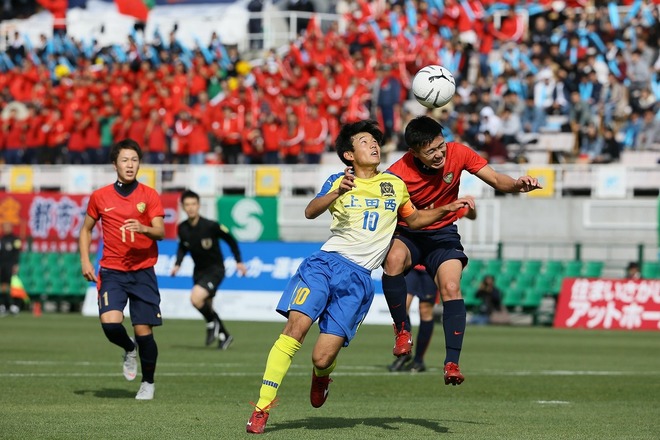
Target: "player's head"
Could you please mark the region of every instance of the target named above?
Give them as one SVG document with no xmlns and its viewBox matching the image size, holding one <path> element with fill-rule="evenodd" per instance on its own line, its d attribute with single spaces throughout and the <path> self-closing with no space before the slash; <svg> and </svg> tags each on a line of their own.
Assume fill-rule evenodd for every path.
<svg viewBox="0 0 660 440">
<path fill-rule="evenodd" d="M 189 218 L 197 218 L 199 215 L 200 203 L 200 199 L 199 195 L 195 192 L 191 190 L 185 190 L 182 194 L 180 199 L 183 208 Z"/>
<path fill-rule="evenodd" d="M 117 172 L 118 180 L 123 183 L 129 183 L 135 180 L 139 171 L 140 161 L 142 157 L 142 152 L 138 143 L 131 139 L 125 139 L 118 142 L 111 148 L 110 154 L 110 158 Z"/>
<path fill-rule="evenodd" d="M 444 166 L 447 147 L 443 135 L 443 127 L 436 121 L 432 118 L 427 116 L 419 116 L 410 121 L 406 127 L 404 135 L 405 141 L 413 155 L 429 168 L 440 169 Z"/>
<path fill-rule="evenodd" d="M 372 120 L 363 120 L 357 122 L 344 125 L 336 139 L 335 144 L 336 151 L 341 161 L 348 166 L 353 166 L 355 161 L 360 161 L 364 159 L 366 165 L 373 161 L 377 166 L 380 162 L 380 146 L 383 140 L 383 133 L 379 128 L 377 122 Z M 356 154 L 358 149 L 368 153 L 369 146 L 374 144 L 374 140 L 377 154 L 366 154 L 364 158 Z"/>
</svg>

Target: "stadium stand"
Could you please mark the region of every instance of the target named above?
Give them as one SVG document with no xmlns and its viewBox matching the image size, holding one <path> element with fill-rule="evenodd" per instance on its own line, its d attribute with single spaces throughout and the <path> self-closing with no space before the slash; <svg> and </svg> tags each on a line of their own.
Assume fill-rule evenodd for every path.
<svg viewBox="0 0 660 440">
<path fill-rule="evenodd" d="M 488 157 L 494 145 L 483 143 L 486 130 L 500 143 L 517 146 L 508 161 L 607 163 L 619 161 L 623 152 L 660 150 L 658 24 L 658 7 L 653 2 L 625 2 L 616 9 L 568 1 L 564 10 L 554 10 L 552 2 L 484 2 L 452 3 L 443 8 L 436 1 L 393 2 L 364 1 L 332 3 L 338 13 L 333 15 L 295 12 L 296 39 L 280 47 L 269 47 L 248 61 L 248 44 L 224 44 L 216 32 L 205 42 L 192 38 L 182 25 L 171 30 L 127 30 L 123 42 L 103 45 L 68 34 L 43 35 L 40 41 L 29 41 L 19 19 L 2 28 L 7 42 L 0 63 L 3 156 L 6 163 L 68 163 L 83 164 L 105 162 L 104 149 L 115 139 L 131 135 L 146 146 L 152 163 L 248 163 L 275 162 L 308 163 L 319 159 L 316 148 L 331 149 L 331 141 L 340 123 L 368 116 L 383 121 L 384 85 L 393 80 L 402 86 L 394 101 L 398 109 L 390 149 L 401 149 L 400 130 L 412 115 L 408 101 L 411 74 L 424 65 L 439 62 L 453 70 L 459 84 L 454 103 L 433 113 L 446 125 L 448 140 L 463 141 Z M 308 133 L 324 133 L 325 142 L 285 152 L 286 140 Z M 306 104 L 316 104 L 321 126 L 309 126 Z M 287 128 L 282 124 L 286 113 L 298 116 Z M 246 130 L 246 119 L 256 122 Z M 239 156 L 227 153 L 237 147 Z"/>
<path fill-rule="evenodd" d="M 660 157 L 660 33 L 658 1 L 621 2 L 615 7 L 569 0 L 561 11 L 552 2 L 504 1 L 437 2 L 421 0 L 409 1 L 327 1 L 329 13 L 273 12 L 245 13 L 246 20 L 263 19 L 263 28 L 285 29 L 287 38 L 275 41 L 269 33 L 247 35 L 248 41 L 227 42 L 219 28 L 199 39 L 190 28 L 209 29 L 200 17 L 156 27 L 149 19 L 145 27 L 133 26 L 89 38 L 75 33 L 76 23 L 71 23 L 66 33 L 45 32 L 38 38 L 29 38 L 29 12 L 21 11 L 22 17 L 0 23 L 0 149 L 5 166 L 0 171 L 0 187 L 9 187 L 8 165 L 33 164 L 35 190 L 69 191 L 64 164 L 105 164 L 108 146 L 119 137 L 132 136 L 145 146 L 147 164 L 159 165 L 156 180 L 162 191 L 177 191 L 189 185 L 193 164 L 281 164 L 283 197 L 316 190 L 316 162 L 328 163 L 333 157 L 332 141 L 341 123 L 367 117 L 378 119 L 384 128 L 383 107 L 388 97 L 395 107 L 394 127 L 386 149 L 391 158 L 405 149 L 400 133 L 408 120 L 424 110 L 411 99 L 409 88 L 412 75 L 423 65 L 441 63 L 453 71 L 459 84 L 452 104 L 430 112 L 445 125 L 447 140 L 464 142 L 488 158 L 496 145 L 484 142 L 486 130 L 507 148 L 510 166 L 551 164 L 559 194 L 590 195 L 602 163 L 619 163 L 628 169 L 627 195 L 660 188 L 656 167 Z M 543 297 L 556 296 L 564 277 L 601 276 L 604 262 L 597 260 L 528 259 L 471 258 L 461 283 L 468 305 L 476 305 L 474 293 L 483 274 L 494 274 L 509 309 L 532 311 Z M 75 296 L 86 289 L 78 277 L 79 262 L 67 254 L 25 252 L 21 272 L 28 290 L 55 297 Z M 254 172 L 228 167 L 212 193 L 253 195 Z M 641 268 L 645 277 L 660 277 L 658 265 L 647 261 Z M 400 84 L 401 94 L 387 96 L 389 82 Z M 298 142 L 313 135 L 322 141 L 311 144 Z M 106 168 L 94 168 L 95 175 L 103 176 Z M 264 46 L 251 44 L 257 38 Z"/>
</svg>

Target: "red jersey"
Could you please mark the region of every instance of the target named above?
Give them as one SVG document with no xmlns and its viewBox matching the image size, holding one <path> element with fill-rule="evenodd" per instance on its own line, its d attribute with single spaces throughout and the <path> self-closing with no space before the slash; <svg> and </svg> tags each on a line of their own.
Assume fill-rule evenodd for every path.
<svg viewBox="0 0 660 440">
<path fill-rule="evenodd" d="M 411 202 L 419 209 L 430 209 L 439 207 L 456 201 L 458 197 L 461 172 L 465 170 L 474 174 L 487 165 L 487 160 L 465 145 L 454 142 L 447 142 L 447 152 L 443 169 L 438 173 L 424 173 L 414 160 L 414 156 L 408 152 L 389 167 L 388 171 L 402 179 L 406 184 L 410 197 Z M 436 230 L 451 224 L 457 220 L 457 213 L 450 213 L 441 220 L 423 229 L 428 230 Z M 399 224 L 406 226 L 405 222 L 400 221 Z"/>
<path fill-rule="evenodd" d="M 164 210 L 159 196 L 155 190 L 139 182 L 134 191 L 126 197 L 119 194 L 113 184 L 100 188 L 92 193 L 87 209 L 87 214 L 96 220 L 101 220 L 103 236 L 103 253 L 100 262 L 101 267 L 115 270 L 128 271 L 150 268 L 156 264 L 158 257 L 158 251 L 157 242 L 142 234 L 132 233 L 123 228 L 125 220 L 133 218 L 138 220 L 143 224 L 151 226 L 152 219 L 156 217 L 164 217 Z"/>
</svg>

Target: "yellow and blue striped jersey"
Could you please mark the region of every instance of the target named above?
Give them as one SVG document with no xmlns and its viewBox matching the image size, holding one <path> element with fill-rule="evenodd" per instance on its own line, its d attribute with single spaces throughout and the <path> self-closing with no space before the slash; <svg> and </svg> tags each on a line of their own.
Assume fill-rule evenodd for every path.
<svg viewBox="0 0 660 440">
<path fill-rule="evenodd" d="M 369 270 L 373 270 L 381 265 L 387 253 L 396 226 L 399 210 L 403 218 L 411 214 L 413 208 L 405 183 L 398 177 L 389 173 L 381 173 L 369 179 L 355 178 L 356 187 L 336 199 L 329 209 L 332 215 L 331 236 L 320 249 L 330 252 L 335 252 Z M 323 196 L 339 187 L 344 174 L 340 173 L 330 176 L 316 197 Z"/>
</svg>

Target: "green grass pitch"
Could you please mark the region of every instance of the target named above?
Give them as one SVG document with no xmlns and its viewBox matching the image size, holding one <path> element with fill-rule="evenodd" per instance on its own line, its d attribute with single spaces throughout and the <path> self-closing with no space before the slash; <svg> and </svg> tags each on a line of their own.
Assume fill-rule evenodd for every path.
<svg viewBox="0 0 660 440">
<path fill-rule="evenodd" d="M 280 405 L 272 411 L 263 439 L 430 439 L 660 439 L 660 345 L 658 332 L 637 332 L 558 330 L 542 327 L 468 327 L 460 364 L 466 379 L 462 386 L 444 386 L 440 367 L 444 356 L 442 329 L 438 324 L 426 359 L 427 373 L 389 373 L 385 367 L 392 361 L 393 332 L 389 326 L 363 326 L 352 344 L 341 352 L 326 405 L 316 410 L 309 403 L 311 352 L 319 328 L 313 327 L 279 391 Z M 72 314 L 45 314 L 39 318 L 26 314 L 0 319 L 0 437 L 4 439 L 246 439 L 245 426 L 252 410 L 249 401 L 256 401 L 267 354 L 284 323 L 227 322 L 236 340 L 227 352 L 203 346 L 205 329 L 202 320 L 168 320 L 155 333 L 159 348 L 155 401 L 142 402 L 134 399 L 140 381 L 126 382 L 121 373 L 121 350 L 107 342 L 96 319 Z"/>
</svg>

